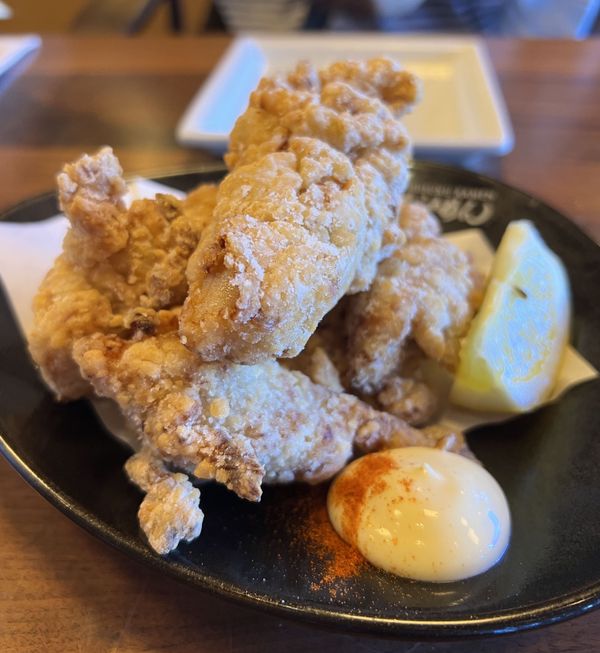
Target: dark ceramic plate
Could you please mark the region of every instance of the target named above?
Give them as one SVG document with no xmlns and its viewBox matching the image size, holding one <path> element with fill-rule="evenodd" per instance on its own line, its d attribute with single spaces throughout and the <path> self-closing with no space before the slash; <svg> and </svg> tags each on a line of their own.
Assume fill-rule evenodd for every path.
<svg viewBox="0 0 600 653">
<path fill-rule="evenodd" d="M 594 380 L 573 389 L 556 404 L 501 425 L 483 428 L 468 434 L 472 449 L 504 488 L 513 514 L 513 537 L 503 562 L 484 575 L 465 581 L 438 585 L 403 580 L 372 568 L 333 588 L 322 582 L 322 564 L 298 538 L 294 500 L 307 495 L 304 486 L 267 488 L 260 505 L 244 502 L 217 485 L 208 485 L 201 492 L 206 524 L 200 538 L 164 559 L 150 552 L 140 536 L 136 516 L 140 495 L 126 480 L 121 468 L 129 452 L 105 432 L 86 401 L 58 405 L 38 380 L 5 299 L 0 296 L 0 446 L 11 464 L 42 494 L 75 521 L 110 544 L 171 575 L 219 595 L 281 614 L 348 629 L 408 637 L 435 638 L 501 633 L 530 628 L 575 616 L 600 605 L 600 484 L 597 477 L 600 464 L 600 380 Z M 545 239 L 564 261 L 571 279 L 574 304 L 573 344 L 596 368 L 600 368 L 600 249 L 565 217 L 535 199 L 488 178 L 449 167 L 418 162 L 414 169 L 411 193 L 434 208 L 450 230 L 478 224 L 496 245 L 509 221 L 527 217 L 534 221 Z M 6 221 L 41 220 L 57 212 L 54 196 L 48 195 L 24 203 L 3 214 Z M 220 178 L 222 170 L 167 176 L 160 181 L 185 190 L 200 182 Z"/>
</svg>

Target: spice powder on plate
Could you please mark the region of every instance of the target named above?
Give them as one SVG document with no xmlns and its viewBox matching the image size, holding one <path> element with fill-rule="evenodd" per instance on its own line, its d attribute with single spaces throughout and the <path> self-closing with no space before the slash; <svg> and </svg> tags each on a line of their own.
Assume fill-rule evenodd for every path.
<svg viewBox="0 0 600 653">
<path fill-rule="evenodd" d="M 340 538 L 331 525 L 327 510 L 327 485 L 312 487 L 303 487 L 302 492 L 287 501 L 285 506 L 287 529 L 292 547 L 300 551 L 307 560 L 311 572 L 310 589 L 314 591 L 326 590 L 332 599 L 348 590 L 345 582 L 357 578 L 369 564 L 358 551 Z"/>
</svg>

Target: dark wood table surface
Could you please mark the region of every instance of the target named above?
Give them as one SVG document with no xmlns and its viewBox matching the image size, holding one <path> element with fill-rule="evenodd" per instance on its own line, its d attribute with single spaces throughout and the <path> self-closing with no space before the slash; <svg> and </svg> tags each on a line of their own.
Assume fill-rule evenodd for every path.
<svg viewBox="0 0 600 653">
<path fill-rule="evenodd" d="M 45 501 L 1 459 L 0 464 L 0 651 L 11 653 L 174 651 L 178 653 L 229 651 L 244 653 L 266 651 L 291 653 L 314 649 L 359 652 L 445 652 L 480 651 L 484 653 L 554 651 L 584 652 L 600 650 L 600 611 L 537 631 L 477 641 L 434 644 L 353 636 L 279 619 L 233 605 L 184 586 L 139 565 L 91 537 Z M 215 158 L 202 150 L 180 147 L 173 134 L 183 110 L 228 45 L 227 37 L 187 39 L 141 39 L 45 37 L 42 50 L 16 73 L 0 79 L 0 209 L 52 187 L 55 174 L 63 162 L 105 143 L 114 147 L 128 173 L 148 174 L 214 162 Z M 515 130 L 516 142 L 513 152 L 504 157 L 468 161 L 467 166 L 486 172 L 535 195 L 564 211 L 596 240 L 600 240 L 600 42 L 493 40 L 488 43 Z"/>
</svg>

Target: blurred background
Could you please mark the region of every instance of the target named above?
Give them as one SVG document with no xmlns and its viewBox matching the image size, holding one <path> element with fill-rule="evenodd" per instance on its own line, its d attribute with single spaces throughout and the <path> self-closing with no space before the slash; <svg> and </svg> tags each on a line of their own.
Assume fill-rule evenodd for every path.
<svg viewBox="0 0 600 653">
<path fill-rule="evenodd" d="M 377 30 L 395 32 L 435 32 L 472 33 L 539 38 L 556 37 L 582 39 L 600 32 L 599 0 L 190 0 L 0 0 L 0 33 L 40 32 L 45 33 L 118 33 L 135 35 L 182 34 L 197 34 L 209 31 L 235 32 L 249 30 L 282 31 L 307 29 L 347 31 L 358 30 Z"/>
</svg>

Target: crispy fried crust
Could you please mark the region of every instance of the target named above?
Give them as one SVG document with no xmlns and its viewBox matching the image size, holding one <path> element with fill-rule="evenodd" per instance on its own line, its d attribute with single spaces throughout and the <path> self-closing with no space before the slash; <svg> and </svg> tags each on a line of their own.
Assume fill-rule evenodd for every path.
<svg viewBox="0 0 600 653">
<path fill-rule="evenodd" d="M 360 254 L 360 243 L 366 228 L 363 189 L 347 159 L 325 144 L 313 139 L 297 138 L 290 143 L 288 151 L 271 154 L 253 163 L 238 168 L 221 183 L 212 222 L 204 233 L 188 265 L 190 288 L 181 316 L 182 341 L 207 361 L 230 359 L 251 363 L 278 356 L 291 356 L 299 353 L 325 311 L 334 306 L 352 281 Z"/>
<path fill-rule="evenodd" d="M 370 290 L 351 299 L 348 315 L 350 385 L 356 390 L 369 394 L 379 391 L 387 378 L 396 371 L 402 360 L 404 350 L 409 338 L 414 340 L 427 357 L 451 367 L 456 363 L 460 339 L 466 330 L 475 310 L 476 299 L 479 295 L 477 281 L 468 257 L 455 246 L 439 237 L 439 227 L 423 207 L 405 204 L 400 215 L 400 224 L 411 236 L 410 240 L 379 266 L 378 274 Z"/>
<path fill-rule="evenodd" d="M 63 251 L 42 283 L 34 300 L 34 325 L 29 337 L 30 351 L 45 380 L 60 399 L 74 399 L 86 393 L 90 386 L 83 381 L 71 354 L 72 345 L 80 337 L 93 333 L 128 329 L 142 314 L 147 326 L 156 320 L 156 312 L 180 305 L 188 292 L 184 266 L 198 242 L 200 231 L 210 217 L 216 194 L 215 186 L 205 187 L 184 203 L 167 195 L 157 196 L 156 200 L 138 200 L 126 211 L 123 202 L 125 186 L 118 161 L 109 148 L 104 148 L 93 156 L 85 155 L 73 164 L 67 164 L 58 178 L 60 204 L 70 221 L 70 227 L 64 240 Z"/>
<path fill-rule="evenodd" d="M 288 369 L 298 371 L 304 374 L 313 382 L 323 386 L 334 392 L 344 392 L 340 373 L 325 347 L 321 344 L 321 340 L 318 329 L 309 340 L 304 350 L 296 357 L 292 359 L 281 359 L 280 363 Z"/>
<path fill-rule="evenodd" d="M 349 389 L 345 385 L 347 370 L 347 340 L 345 327 L 346 319 L 346 308 L 349 299 L 347 295 L 323 319 L 316 330 L 308 341 L 303 351 L 296 357 L 289 359 L 283 359 L 279 361 L 289 369 L 299 371 L 305 374 L 315 383 L 323 385 L 336 392 L 342 392 Z"/>
<path fill-rule="evenodd" d="M 392 376 L 386 380 L 381 391 L 377 395 L 377 400 L 382 409 L 404 420 L 414 426 L 422 426 L 430 422 L 438 406 L 437 398 L 433 391 L 424 381 L 414 378 L 408 377 Z"/>
<path fill-rule="evenodd" d="M 70 261 L 89 267 L 102 260 L 124 247 L 128 238 L 127 228 L 123 216 L 125 207 L 124 198 L 127 188 L 122 176 L 122 169 L 111 148 L 104 147 L 93 156 L 85 154 L 76 161 L 65 165 L 62 172 L 57 176 L 60 207 L 69 218 L 71 227 L 65 239 L 64 250 Z"/>
<path fill-rule="evenodd" d="M 151 448 L 146 446 L 136 453 L 126 462 L 125 469 L 131 481 L 146 493 L 138 512 L 140 525 L 152 547 L 159 553 L 164 555 L 177 547 L 181 540 L 191 541 L 200 534 L 203 521 L 203 513 L 199 507 L 200 491 L 194 487 L 184 474 L 170 472 L 163 462 Z"/>
<path fill-rule="evenodd" d="M 74 350 L 75 359 L 98 394 L 114 399 L 143 435 L 144 439 L 162 459 L 198 477 L 216 479 L 247 500 L 258 500 L 261 495 L 261 483 L 283 483 L 298 480 L 314 483 L 330 478 L 348 461 L 355 447 L 362 451 L 412 444 L 433 446 L 435 442 L 393 416 L 378 412 L 351 395 L 337 393 L 315 384 L 302 374 L 289 371 L 273 361 L 251 366 L 228 363 L 201 363 L 194 354 L 180 344 L 175 334 L 147 338 L 133 343 L 116 337 L 97 334 L 77 341 Z"/>
<path fill-rule="evenodd" d="M 203 520 L 203 513 L 199 507 L 200 491 L 194 487 L 185 475 L 180 473 L 169 475 L 150 487 L 140 506 L 138 513 L 139 522 L 152 548 L 160 554 L 165 554 L 176 548 L 181 540 L 190 541 L 198 537 L 201 531 Z"/>
<path fill-rule="evenodd" d="M 348 312 L 357 325 L 366 318 L 367 350 L 381 339 L 369 331 L 369 321 L 382 324 L 389 316 L 377 314 L 388 300 L 381 287 L 404 275 L 396 291 L 416 305 L 409 317 L 394 314 L 392 321 L 410 321 L 407 337 L 415 339 L 426 353 L 447 360 L 448 343 L 459 330 L 454 320 L 454 304 L 432 270 L 434 258 L 450 268 L 461 261 L 439 247 L 437 223 L 413 209 L 395 218 L 406 182 L 409 142 L 398 119 L 417 100 L 418 86 L 412 77 L 385 59 L 360 64 L 336 63 L 317 74 L 309 65 L 300 65 L 291 75 L 263 80 L 234 131 L 227 160 L 232 171 L 219 187 L 202 186 L 182 201 L 165 195 L 124 208 L 121 168 L 109 147 L 66 166 L 58 179 L 61 205 L 71 222 L 63 250 L 35 298 L 35 324 L 29 346 L 44 376 L 59 398 L 76 398 L 90 390 L 114 400 L 138 430 L 143 448 L 125 464 L 130 479 L 146 493 L 137 516 L 151 546 L 162 555 L 199 535 L 204 518 L 192 477 L 219 481 L 246 500 L 259 501 L 263 483 L 318 482 L 332 477 L 355 453 L 408 445 L 436 446 L 469 454 L 461 434 L 438 431 L 423 432 L 343 391 L 342 382 L 348 380 L 346 347 L 354 347 L 349 363 L 352 374 L 364 343 L 342 329 Z M 399 413 L 424 422 L 425 400 L 423 389 L 386 376 L 388 385 L 378 399 Z M 430 305 L 439 294 L 447 300 L 448 323 L 428 325 Z M 298 354 L 323 316 L 332 309 L 302 355 L 290 364 L 312 376 L 288 369 L 272 358 Z M 370 286 L 379 262 L 395 254 L 380 265 L 373 291 L 352 297 Z M 404 248 L 405 231 L 412 241 Z"/>
<path fill-rule="evenodd" d="M 418 85 L 413 77 L 385 58 L 362 63 L 339 62 L 317 73 L 306 63 L 289 75 L 264 78 L 250 98 L 250 105 L 232 132 L 227 162 L 232 171 L 220 187 L 213 228 L 205 234 L 188 267 L 190 293 L 183 310 L 181 325 L 182 341 L 207 361 L 226 359 L 250 364 L 276 357 L 293 357 L 299 353 L 318 323 L 344 293 L 365 290 L 374 278 L 377 263 L 390 254 L 402 237 L 394 216 L 407 181 L 409 141 L 398 119 L 418 98 Z"/>
</svg>

